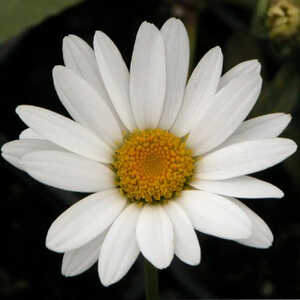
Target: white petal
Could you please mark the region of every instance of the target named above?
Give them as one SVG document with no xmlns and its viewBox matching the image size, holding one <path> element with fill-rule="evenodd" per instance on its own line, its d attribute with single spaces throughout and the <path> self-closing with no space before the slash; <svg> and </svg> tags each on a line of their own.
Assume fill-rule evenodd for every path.
<svg viewBox="0 0 300 300">
<path fill-rule="evenodd" d="M 16 157 L 20 158 L 26 154 L 32 152 L 36 151 L 51 150 L 56 150 L 60 151 L 64 149 L 50 142 L 45 140 L 35 139 L 23 139 L 21 140 L 14 140 L 7 143 L 2 146 L 1 150 L 5 153 L 16 156 Z"/>
<path fill-rule="evenodd" d="M 66 67 L 73 71 L 78 75 L 88 82 L 99 94 L 104 100 L 107 104 L 111 103 L 109 98 L 102 79 L 98 69 L 95 55 L 93 50 L 85 41 L 78 37 L 74 35 L 67 35 L 63 40 L 63 56 Z"/>
<path fill-rule="evenodd" d="M 135 261 L 139 253 L 138 245 L 136 239 L 136 225 L 141 209 L 135 204 L 131 204 L 126 208 L 113 224 L 109 230 L 103 244 L 100 255 L 99 260 L 98 268 L 100 279 L 103 285 L 106 286 L 110 285 L 120 280 L 129 270 Z"/>
<path fill-rule="evenodd" d="M 95 53 L 100 72 L 102 76 L 104 82 L 108 93 L 115 108 L 121 119 L 125 125 L 129 130 L 133 130 L 136 127 L 131 108 L 130 104 L 129 95 L 129 75 L 127 67 L 119 51 L 115 45 L 107 35 L 100 31 L 97 31 L 94 37 L 94 45 Z"/>
<path fill-rule="evenodd" d="M 288 125 L 291 120 L 291 115 L 283 113 L 272 113 L 274 114 L 269 114 L 250 119 L 242 123 L 238 129 L 219 147 L 224 147 L 232 144 L 242 142 L 248 140 L 255 140 L 260 139 L 271 138 L 279 136 Z"/>
<path fill-rule="evenodd" d="M 68 277 L 73 276 L 79 275 L 87 270 L 97 262 L 102 245 L 102 244 L 107 232 L 105 231 L 99 235 L 94 239 L 83 246 L 79 248 L 69 251 L 64 254 L 62 263 L 62 267 L 61 271 L 63 275 Z"/>
<path fill-rule="evenodd" d="M 106 229 L 118 216 L 126 205 L 127 201 L 116 189 L 110 189 L 90 195 L 76 203 L 60 215 L 52 224 L 47 233 L 46 244 L 47 248 L 57 252 L 65 252 L 73 250 L 82 246 L 94 239 Z"/>
<path fill-rule="evenodd" d="M 81 192 L 94 192 L 103 190 L 114 186 L 114 173 L 109 168 L 102 164 L 66 151 L 41 151 L 39 152 L 34 152 L 24 155 L 21 160 L 22 168 L 31 176 L 42 183 L 62 189 L 67 190 Z"/>
<path fill-rule="evenodd" d="M 168 267 L 172 260 L 174 253 L 174 234 L 171 221 L 166 213 L 163 208 L 159 205 L 145 205 L 141 213 L 138 221 L 136 235 L 137 233 L 137 240 L 141 251 L 145 258 L 158 269 L 162 269 Z"/>
<path fill-rule="evenodd" d="M 17 157 L 16 156 L 5 153 L 1 153 L 1 154 L 4 159 L 15 167 L 21 170 L 23 170 L 23 168 L 20 162 L 20 159 Z"/>
<path fill-rule="evenodd" d="M 252 177 L 246 176 L 242 176 L 223 180 L 209 180 L 199 179 L 195 177 L 190 184 L 191 185 L 196 188 L 208 192 L 228 196 L 236 197 L 241 198 L 282 198 L 284 195 L 282 191 L 275 186 L 269 183 Z"/>
<path fill-rule="evenodd" d="M 258 248 L 267 248 L 271 246 L 273 242 L 273 235 L 267 224 L 256 214 L 250 209 L 241 202 L 236 199 L 231 198 L 230 200 L 241 208 L 248 216 L 252 222 L 252 235 L 247 239 L 243 239 L 235 240 L 238 242 L 244 245 L 253 247 Z"/>
<path fill-rule="evenodd" d="M 191 223 L 189 219 L 181 207 L 173 201 L 169 201 L 166 205 L 163 206 L 169 217 L 172 222 L 174 231 L 175 254 L 184 262 L 191 265 L 196 265 L 200 263 L 201 256 L 201 252 L 200 247 L 197 236 Z"/>
<path fill-rule="evenodd" d="M 206 155 L 199 160 L 196 165 L 196 177 L 200 179 L 215 180 L 221 180 L 248 174 L 263 170 L 272 166 L 282 161 L 294 153 L 298 146 L 291 140 L 283 138 L 273 138 L 271 139 L 267 139 L 248 141 L 231 145 Z"/>
<path fill-rule="evenodd" d="M 161 33 L 154 25 L 144 22 L 140 27 L 137 34 L 132 57 L 130 71 L 130 97 L 131 105 L 136 123 L 140 129 L 151 128 L 156 128 L 159 122 L 161 114 L 163 109 L 166 85 L 166 76 L 165 49 L 163 39 Z"/>
<path fill-rule="evenodd" d="M 215 47 L 206 53 L 206 54 L 200 61 L 193 72 L 188 82 L 185 93 L 183 105 L 177 117 L 174 125 L 172 129 L 173 132 L 180 136 L 187 134 L 196 124 L 201 117 L 206 114 L 206 111 L 209 106 L 209 98 L 215 94 L 218 85 L 222 70 L 223 58 L 220 47 Z"/>
<path fill-rule="evenodd" d="M 179 19 L 171 18 L 165 23 L 161 29 L 162 36 L 165 44 L 166 62 L 166 92 L 164 106 L 159 125 L 160 128 L 168 130 L 173 124 L 182 104 L 185 87 L 188 73 L 189 61 L 189 39 L 185 28 L 183 24 Z"/>
<path fill-rule="evenodd" d="M 43 139 L 43 137 L 42 137 L 36 133 L 30 128 L 28 128 L 24 130 L 20 133 L 19 138 L 20 139 Z"/>
<path fill-rule="evenodd" d="M 63 150 L 63 149 L 56 145 L 52 143 L 45 140 L 37 139 L 31 139 L 28 138 L 20 140 L 15 140 L 7 143 L 3 145 L 1 149 L 3 157 L 12 164 L 16 167 L 22 170 L 21 158 L 26 154 L 34 151 L 53 150 Z"/>
<path fill-rule="evenodd" d="M 245 61 L 239 64 L 232 68 L 224 74 L 221 78 L 219 83 L 218 90 L 219 90 L 229 83 L 231 80 L 238 77 L 248 73 L 253 73 L 260 74 L 261 66 L 259 62 L 255 59 L 251 60 Z"/>
<path fill-rule="evenodd" d="M 111 146 L 114 147 L 116 143 L 122 139 L 122 135 L 121 130 L 112 112 L 106 103 L 96 91 L 85 81 L 66 67 L 60 66 L 56 66 L 53 70 L 53 76 L 55 88 L 60 99 L 74 120 L 95 133 L 104 141 Z"/>
<path fill-rule="evenodd" d="M 178 203 L 182 206 L 196 229 L 204 233 L 227 239 L 231 239 L 248 238 L 251 234 L 251 224 L 250 220 L 244 212 L 236 205 L 226 198 L 216 195 L 201 191 L 188 190 L 183 192 L 178 199 Z"/>
<path fill-rule="evenodd" d="M 28 105 L 22 105 L 17 107 L 16 112 L 25 123 L 35 131 L 50 141 L 68 150 L 91 159 L 104 162 L 111 162 L 112 158 L 112 150 L 92 132 L 90 130 L 83 127 L 79 124 L 63 116 L 45 109 Z"/>
<path fill-rule="evenodd" d="M 211 102 L 210 108 L 204 117 L 200 119 L 195 128 L 192 129 L 187 141 L 187 145 L 193 149 L 194 155 L 202 155 L 215 148 L 227 139 L 240 125 L 249 113 L 255 104 L 261 90 L 262 80 L 259 76 L 249 76 L 247 73 L 246 75 L 233 80 L 221 90 L 210 100 Z"/>
</svg>

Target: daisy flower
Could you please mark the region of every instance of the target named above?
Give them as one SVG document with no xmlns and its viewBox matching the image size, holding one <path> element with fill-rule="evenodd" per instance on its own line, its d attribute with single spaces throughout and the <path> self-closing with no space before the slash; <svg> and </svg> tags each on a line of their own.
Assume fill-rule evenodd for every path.
<svg viewBox="0 0 300 300">
<path fill-rule="evenodd" d="M 180 20 L 171 18 L 159 29 L 147 22 L 142 23 L 137 34 L 129 72 L 120 52 L 107 35 L 100 31 L 94 34 L 94 50 L 77 36 L 69 35 L 63 39 L 63 54 L 65 66 L 56 66 L 53 71 L 54 84 L 59 98 L 72 118 L 68 118 L 43 108 L 22 104 L 15 111 L 29 128 L 22 132 L 19 139 L 5 144 L 2 148 L 2 156 L 8 161 L 42 183 L 61 189 L 91 194 L 70 207 L 53 222 L 47 234 L 46 245 L 49 249 L 63 254 L 62 273 L 66 276 L 72 276 L 82 273 L 98 261 L 99 276 L 103 285 L 108 286 L 118 281 L 128 272 L 140 253 L 154 266 L 159 269 L 167 268 L 175 255 L 186 264 L 195 265 L 200 264 L 201 252 L 195 230 L 221 238 L 232 240 L 251 247 L 266 248 L 272 244 L 273 238 L 271 231 L 263 220 L 236 198 L 279 198 L 283 196 L 283 192 L 271 184 L 246 175 L 269 168 L 282 161 L 296 151 L 296 144 L 291 140 L 278 137 L 291 120 L 291 116 L 283 113 L 269 114 L 244 121 L 254 105 L 260 93 L 262 82 L 259 63 L 256 59 L 240 63 L 222 76 L 222 53 L 219 47 L 213 48 L 204 55 L 187 81 L 189 62 L 189 43 L 186 29 Z"/>
</svg>

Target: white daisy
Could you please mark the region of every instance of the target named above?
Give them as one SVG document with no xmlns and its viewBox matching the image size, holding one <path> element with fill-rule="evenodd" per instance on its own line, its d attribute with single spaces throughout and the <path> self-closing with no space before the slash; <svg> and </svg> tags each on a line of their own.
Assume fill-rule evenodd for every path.
<svg viewBox="0 0 300 300">
<path fill-rule="evenodd" d="M 290 122 L 291 116 L 280 112 L 244 121 L 257 100 L 261 89 L 260 64 L 255 60 L 243 62 L 222 76 L 222 53 L 219 47 L 212 48 L 200 61 L 186 84 L 189 61 L 189 43 L 186 31 L 181 21 L 173 18 L 165 23 L 161 30 L 146 22 L 141 25 L 137 34 L 129 72 L 116 45 L 102 32 L 96 32 L 94 39 L 94 50 L 78 37 L 71 35 L 64 38 L 63 45 L 64 66 L 56 66 L 53 71 L 54 84 L 59 98 L 71 116 L 72 120 L 43 108 L 26 105 L 17 107 L 17 113 L 29 128 L 22 132 L 19 139 L 5 144 L 2 149 L 2 154 L 5 159 L 40 182 L 59 188 L 72 191 L 93 193 L 72 206 L 56 219 L 48 231 L 46 246 L 53 251 L 64 253 L 62 268 L 62 273 L 67 276 L 79 275 L 93 265 L 97 260 L 100 279 L 105 286 L 115 283 L 126 274 L 140 253 L 158 269 L 169 267 L 175 253 L 186 264 L 197 265 L 200 261 L 200 248 L 195 230 L 222 238 L 233 240 L 248 246 L 266 248 L 272 244 L 273 236 L 265 222 L 236 198 L 280 198 L 284 193 L 269 183 L 245 175 L 268 168 L 282 161 L 296 151 L 296 144 L 291 140 L 277 137 Z"/>
</svg>

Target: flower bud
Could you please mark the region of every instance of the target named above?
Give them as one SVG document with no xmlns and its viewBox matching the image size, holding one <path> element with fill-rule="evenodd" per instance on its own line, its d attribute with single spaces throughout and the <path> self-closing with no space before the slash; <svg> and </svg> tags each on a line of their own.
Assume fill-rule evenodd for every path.
<svg viewBox="0 0 300 300">
<path fill-rule="evenodd" d="M 288 39 L 294 37 L 299 34 L 300 22 L 300 8 L 295 1 L 291 0 L 272 0 L 267 12 L 267 16 L 266 25 L 269 30 L 269 34 L 270 38 L 280 40 Z"/>
</svg>

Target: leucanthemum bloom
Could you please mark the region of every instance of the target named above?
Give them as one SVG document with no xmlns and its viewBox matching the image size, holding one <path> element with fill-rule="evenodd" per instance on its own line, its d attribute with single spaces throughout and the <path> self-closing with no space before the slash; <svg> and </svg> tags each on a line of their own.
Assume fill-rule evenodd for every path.
<svg viewBox="0 0 300 300">
<path fill-rule="evenodd" d="M 255 60 L 243 62 L 222 75 L 222 53 L 219 47 L 213 48 L 201 59 L 188 81 L 189 45 L 187 33 L 181 21 L 173 18 L 167 21 L 159 31 L 154 25 L 144 22 L 139 28 L 135 43 L 129 72 L 117 48 L 107 35 L 99 31 L 94 36 L 94 51 L 82 40 L 73 34 L 65 37 L 63 43 L 63 54 L 65 66 L 56 66 L 53 71 L 54 84 L 59 98 L 73 120 L 43 108 L 26 105 L 17 107 L 17 113 L 29 128 L 21 132 L 20 139 L 4 144 L 1 155 L 8 161 L 42 183 L 65 190 L 92 193 L 72 206 L 56 219 L 49 229 L 46 240 L 46 247 L 63 254 L 62 273 L 67 276 L 79 275 L 97 262 L 101 282 L 106 286 L 115 283 L 126 274 L 140 253 L 158 269 L 169 267 L 175 253 L 185 264 L 196 265 L 200 263 L 201 252 L 195 230 L 257 248 L 267 248 L 272 244 L 273 236 L 265 222 L 236 198 L 280 198 L 284 193 L 271 184 L 246 175 L 268 168 L 280 162 L 296 151 L 296 145 L 292 140 L 278 137 L 291 120 L 290 115 L 282 113 L 270 114 L 244 121 L 258 98 L 261 88 L 260 63 Z"/>
</svg>

